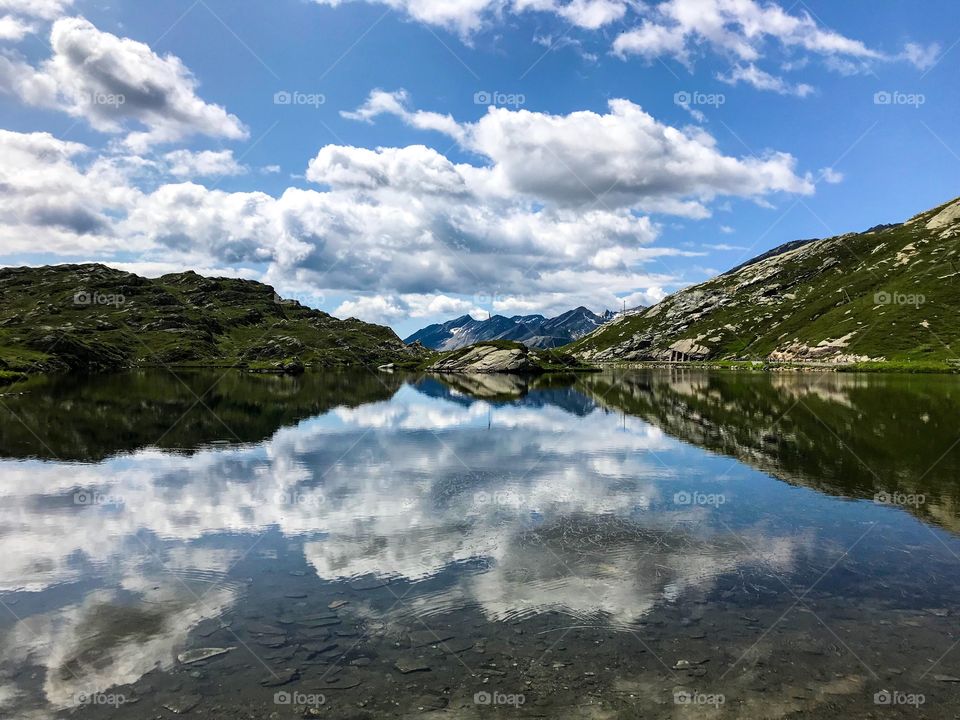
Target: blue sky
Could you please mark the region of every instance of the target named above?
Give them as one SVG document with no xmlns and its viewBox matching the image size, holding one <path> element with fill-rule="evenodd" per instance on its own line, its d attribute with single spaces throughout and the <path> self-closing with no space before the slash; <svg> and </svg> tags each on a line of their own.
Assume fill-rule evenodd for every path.
<svg viewBox="0 0 960 720">
<path fill-rule="evenodd" d="M 791 239 L 832 235 L 906 218 L 960 194 L 960 89 L 955 79 L 960 50 L 960 5 L 949 2 L 844 2 L 760 3 L 746 0 L 373 0 L 180 1 L 0 0 L 0 175 L 8 196 L 0 201 L 0 264 L 99 261 L 150 275 L 186 269 L 255 278 L 327 311 L 390 324 L 402 334 L 466 312 L 556 313 L 582 303 L 594 309 L 650 302 Z"/>
</svg>

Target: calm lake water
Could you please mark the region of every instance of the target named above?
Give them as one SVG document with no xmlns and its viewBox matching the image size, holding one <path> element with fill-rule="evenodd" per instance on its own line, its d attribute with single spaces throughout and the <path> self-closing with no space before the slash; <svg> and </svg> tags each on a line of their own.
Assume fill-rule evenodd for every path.
<svg viewBox="0 0 960 720">
<path fill-rule="evenodd" d="M 958 717 L 960 706 L 960 378 L 621 370 L 533 384 L 507 377 L 443 379 L 367 372 L 283 377 L 153 371 L 101 377 L 56 379 L 9 390 L 0 405 L 0 718 L 258 718 L 505 717 L 594 718 Z"/>
</svg>

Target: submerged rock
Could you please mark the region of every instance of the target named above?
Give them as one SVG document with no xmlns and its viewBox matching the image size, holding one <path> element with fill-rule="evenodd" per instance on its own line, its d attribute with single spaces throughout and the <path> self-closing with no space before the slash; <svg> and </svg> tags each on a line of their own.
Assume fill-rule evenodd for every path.
<svg viewBox="0 0 960 720">
<path fill-rule="evenodd" d="M 162 707 L 175 714 L 184 714 L 188 713 L 198 705 L 202 700 L 201 696 L 194 694 L 187 694 L 167 701 L 163 703 Z"/>
<path fill-rule="evenodd" d="M 185 664 L 189 664 L 205 660 L 225 654 L 236 648 L 232 647 L 225 648 L 202 648 L 192 649 L 178 655 L 177 658 L 180 663 Z"/>
</svg>

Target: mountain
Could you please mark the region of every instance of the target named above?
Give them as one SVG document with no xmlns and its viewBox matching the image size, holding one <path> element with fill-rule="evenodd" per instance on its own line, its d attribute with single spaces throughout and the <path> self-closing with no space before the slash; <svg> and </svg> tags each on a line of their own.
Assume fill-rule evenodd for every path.
<svg viewBox="0 0 960 720">
<path fill-rule="evenodd" d="M 445 323 L 431 325 L 410 336 L 404 341 L 409 344 L 419 341 L 428 348 L 439 350 L 453 350 L 483 341 L 494 340 L 512 340 L 520 342 L 530 347 L 551 348 L 565 345 L 594 330 L 615 316 L 609 312 L 599 316 L 582 306 L 553 318 L 547 318 L 541 315 L 533 315 L 508 317 L 497 315 L 481 321 L 465 315 Z"/>
<path fill-rule="evenodd" d="M 862 363 L 890 361 L 944 366 L 957 355 L 950 347 L 960 341 L 960 201 L 954 200 L 896 225 L 880 225 L 861 233 L 788 243 L 707 282 L 679 291 L 644 311 L 621 316 L 563 349 L 592 362 L 646 360 L 758 360 L 784 362 Z"/>
<path fill-rule="evenodd" d="M 238 366 L 261 370 L 300 370 L 305 364 L 325 367 L 410 362 L 416 360 L 416 349 L 406 347 L 391 329 L 351 319 L 343 320 L 278 297 L 271 286 L 254 281 L 203 277 L 191 271 L 149 279 L 98 264 L 0 268 L 0 371 L 34 372 L 70 370 L 104 370 L 145 366 L 197 365 Z"/>
</svg>

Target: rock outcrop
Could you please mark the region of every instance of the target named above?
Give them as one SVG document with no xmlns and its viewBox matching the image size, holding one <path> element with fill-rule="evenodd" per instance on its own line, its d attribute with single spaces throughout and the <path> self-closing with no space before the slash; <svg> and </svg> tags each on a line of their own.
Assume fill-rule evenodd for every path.
<svg viewBox="0 0 960 720">
<path fill-rule="evenodd" d="M 554 371 L 579 371 L 593 369 L 568 355 L 548 350 L 533 350 L 521 344 L 501 341 L 494 343 L 482 343 L 445 354 L 428 368 L 429 372 L 476 374 L 505 373 L 524 375 L 537 374 Z"/>
</svg>

